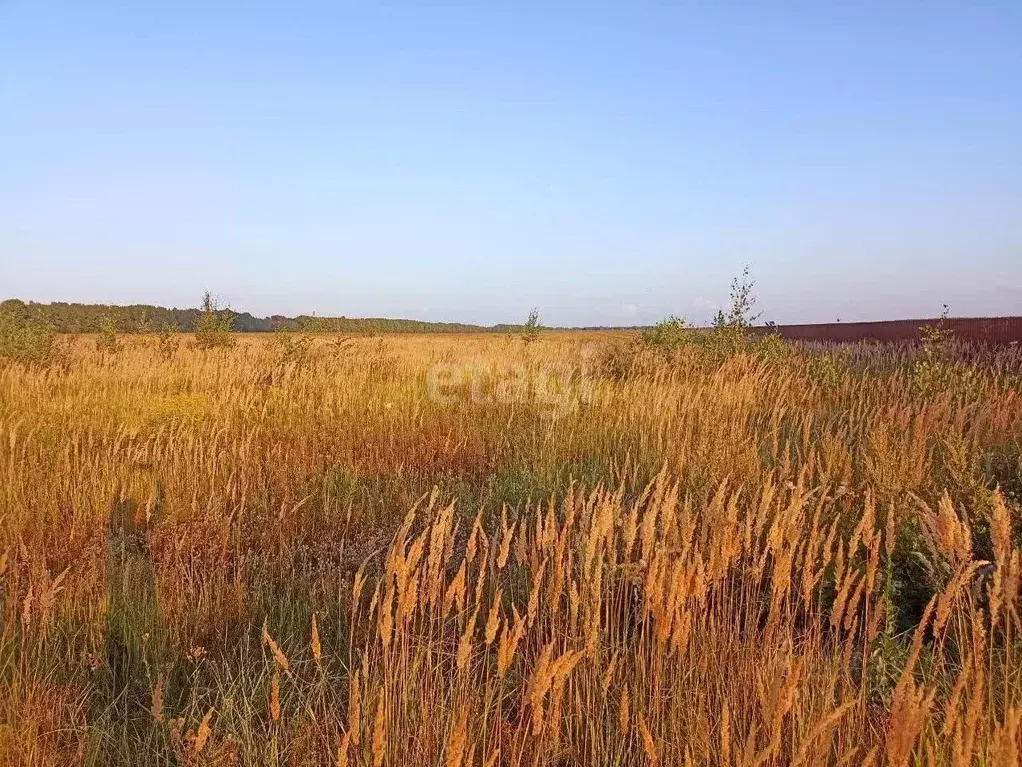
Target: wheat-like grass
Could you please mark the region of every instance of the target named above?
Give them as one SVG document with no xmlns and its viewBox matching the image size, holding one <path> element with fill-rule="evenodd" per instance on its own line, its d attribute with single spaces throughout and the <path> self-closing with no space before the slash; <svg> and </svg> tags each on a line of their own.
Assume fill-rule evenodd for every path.
<svg viewBox="0 0 1022 767">
<path fill-rule="evenodd" d="M 514 364 L 539 377 L 547 364 L 583 359 L 583 346 L 608 347 L 607 335 L 549 335 L 527 349 L 488 337 L 356 339 L 339 352 L 328 338 L 316 339 L 299 365 L 263 338 L 247 338 L 226 351 L 183 348 L 166 357 L 144 339 L 128 339 L 114 355 L 72 342 L 67 369 L 47 371 L 0 363 L 0 762 L 21 765 L 117 764 L 560 765 L 639 764 L 1018 764 L 1022 710 L 1019 596 L 1022 577 L 1022 393 L 1014 361 L 990 358 L 937 389 L 920 390 L 899 350 L 797 351 L 779 361 L 744 353 L 723 360 L 684 348 L 669 361 L 637 354 L 625 376 L 588 367 L 589 395 L 554 418 L 534 400 L 435 402 L 422 383 L 435 362 L 480 370 L 479 391 L 496 391 Z M 821 359 L 844 368 L 821 376 Z"/>
</svg>

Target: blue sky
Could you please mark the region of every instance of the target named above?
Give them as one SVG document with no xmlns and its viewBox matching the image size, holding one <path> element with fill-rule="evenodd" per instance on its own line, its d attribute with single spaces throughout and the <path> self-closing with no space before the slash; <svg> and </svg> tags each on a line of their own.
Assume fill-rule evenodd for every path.
<svg viewBox="0 0 1022 767">
<path fill-rule="evenodd" d="M 548 324 L 629 324 L 653 321 L 671 312 L 702 322 L 727 298 L 728 282 L 748 263 L 766 318 L 787 322 L 935 316 L 946 301 L 955 315 L 1022 314 L 1022 3 L 917 2 L 581 3 L 362 4 L 346 3 L 61 3 L 0 0 L 0 295 L 34 299 L 194 306 L 205 288 L 253 314 L 309 312 L 483 322 L 520 321 L 534 305 Z"/>
</svg>

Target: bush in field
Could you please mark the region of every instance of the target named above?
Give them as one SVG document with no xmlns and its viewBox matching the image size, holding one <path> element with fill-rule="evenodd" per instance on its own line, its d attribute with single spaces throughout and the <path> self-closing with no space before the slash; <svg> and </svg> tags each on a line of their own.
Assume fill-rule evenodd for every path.
<svg viewBox="0 0 1022 767">
<path fill-rule="evenodd" d="M 936 325 L 927 325 L 920 328 L 922 334 L 921 357 L 917 359 L 913 367 L 913 386 L 921 393 L 932 393 L 943 387 L 953 376 L 952 365 L 948 358 L 949 349 L 954 339 L 954 332 L 945 324 L 949 314 L 949 308 L 946 303 Z"/>
<path fill-rule="evenodd" d="M 964 356 L 952 330 L 947 324 L 949 309 L 946 303 L 937 323 L 920 328 L 922 335 L 921 354 L 912 367 L 911 378 L 913 389 L 922 396 L 928 396 L 944 391 L 956 391 L 968 401 L 979 395 L 981 374 L 977 366 Z"/>
<path fill-rule="evenodd" d="M 55 331 L 45 316 L 37 313 L 33 314 L 20 302 L 11 301 L 0 306 L 0 356 L 23 364 L 48 365 L 56 361 L 60 355 L 60 348 Z"/>
<path fill-rule="evenodd" d="M 115 354 L 120 350 L 121 346 L 118 336 L 116 320 L 112 314 L 105 314 L 100 320 L 99 332 L 96 342 L 96 346 L 97 350 L 104 353 Z"/>
<path fill-rule="evenodd" d="M 541 327 L 539 314 L 537 308 L 532 308 L 523 327 L 522 338 L 523 343 L 529 345 L 538 339 L 539 331 Z"/>
<path fill-rule="evenodd" d="M 281 366 L 304 365 L 312 359 L 312 336 L 304 332 L 277 331 L 274 335 L 274 341 L 277 348 L 278 356 L 277 363 Z"/>
<path fill-rule="evenodd" d="M 690 341 L 690 332 L 684 319 L 672 315 L 642 332 L 641 340 L 644 346 L 665 357 L 672 357 L 677 350 Z"/>
<path fill-rule="evenodd" d="M 807 378 L 816 385 L 825 389 L 833 389 L 840 386 L 846 375 L 846 361 L 844 356 L 840 351 L 836 352 L 828 351 L 812 354 L 809 359 L 809 363 L 806 368 Z"/>
<path fill-rule="evenodd" d="M 757 300 L 754 293 L 755 283 L 750 276 L 750 268 L 745 266 L 741 275 L 732 280 L 730 296 L 731 306 L 727 311 L 720 309 L 714 318 L 712 330 L 707 339 L 711 349 L 717 357 L 726 358 L 747 350 L 749 345 L 749 332 L 753 324 L 763 313 L 755 311 Z"/>
<path fill-rule="evenodd" d="M 199 316 L 196 321 L 195 330 L 196 345 L 203 349 L 220 348 L 233 346 L 235 340 L 232 335 L 233 323 L 233 313 L 229 308 L 221 309 L 210 292 L 206 292 L 203 298 Z"/>
<path fill-rule="evenodd" d="M 755 310 L 756 300 L 754 293 L 755 282 L 750 277 L 749 267 L 745 267 L 741 275 L 733 279 L 731 287 L 731 304 L 729 310 L 719 309 L 715 317 L 710 332 L 693 332 L 682 318 L 672 315 L 644 331 L 641 336 L 641 346 L 667 358 L 673 358 L 679 349 L 689 344 L 702 349 L 713 359 L 719 362 L 750 349 L 749 332 L 754 322 L 762 315 Z M 779 358 L 788 349 L 780 338 L 776 337 L 760 348 L 760 352 L 772 358 Z"/>
<path fill-rule="evenodd" d="M 167 360 L 173 358 L 178 349 L 180 341 L 177 328 L 167 322 L 158 333 L 156 339 L 156 345 L 160 356 Z"/>
<path fill-rule="evenodd" d="M 768 362 L 779 362 L 791 357 L 791 349 L 778 332 L 771 332 L 758 341 L 757 352 L 760 358 Z"/>
</svg>

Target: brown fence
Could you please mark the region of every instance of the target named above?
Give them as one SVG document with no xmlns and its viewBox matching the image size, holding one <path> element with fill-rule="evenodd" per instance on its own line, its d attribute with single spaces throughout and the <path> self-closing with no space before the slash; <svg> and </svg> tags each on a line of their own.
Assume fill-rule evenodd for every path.
<svg viewBox="0 0 1022 767">
<path fill-rule="evenodd" d="M 786 339 L 808 341 L 852 342 L 869 340 L 887 342 L 918 340 L 922 338 L 922 328 L 926 326 L 936 326 L 942 321 L 937 318 L 871 322 L 829 323 L 820 324 L 784 325 L 756 328 L 757 333 L 776 332 Z M 943 321 L 946 328 L 950 329 L 958 340 L 990 345 L 1001 345 L 1015 342 L 1022 343 L 1022 317 L 999 317 L 995 318 L 949 318 Z"/>
</svg>

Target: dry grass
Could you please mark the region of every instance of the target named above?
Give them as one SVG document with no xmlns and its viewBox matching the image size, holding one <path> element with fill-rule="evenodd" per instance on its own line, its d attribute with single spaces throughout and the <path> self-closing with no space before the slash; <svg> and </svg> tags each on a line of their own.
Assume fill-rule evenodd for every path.
<svg viewBox="0 0 1022 767">
<path fill-rule="evenodd" d="M 267 338 L 247 337 L 231 349 L 163 352 L 154 340 L 131 338 L 117 354 L 101 354 L 86 340 L 73 343 L 66 368 L 44 370 L 0 362 L 0 763 L 15 765 L 661 765 L 1018 764 L 1022 720 L 1019 581 L 1022 576 L 1022 396 L 1017 380 L 995 365 L 921 389 L 909 368 L 844 364 L 838 350 L 765 359 L 749 353 L 720 362 L 693 348 L 667 360 L 638 358 L 602 377 L 606 335 L 551 334 L 530 345 L 494 336 L 394 337 L 340 343 L 319 337 L 298 358 Z M 466 390 L 445 404 L 427 395 L 432 365 L 476 369 L 476 402 Z M 554 364 L 581 374 L 554 405 L 527 390 Z M 525 394 L 504 397 L 509 381 Z"/>
</svg>

